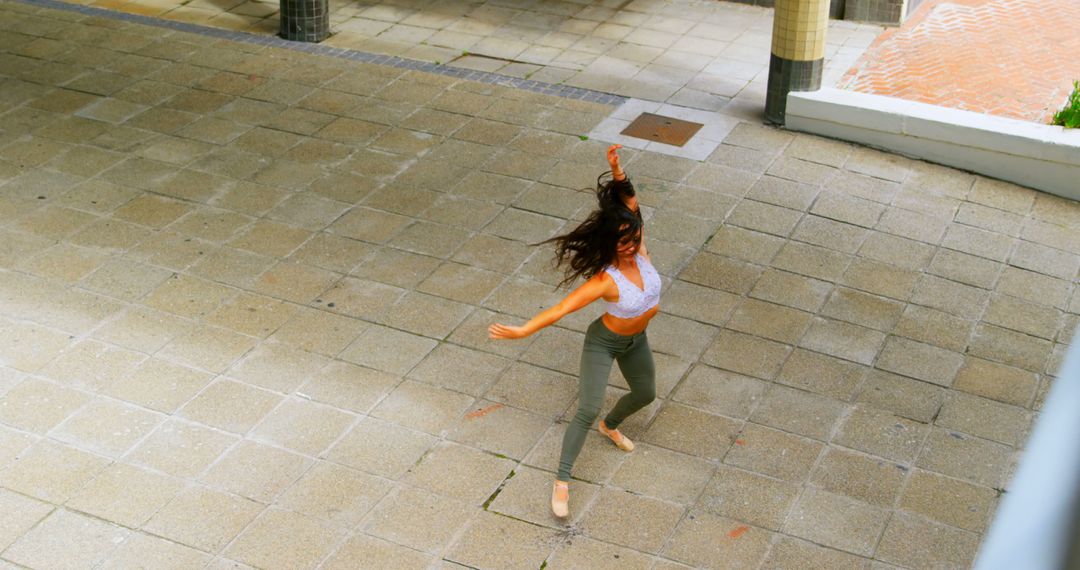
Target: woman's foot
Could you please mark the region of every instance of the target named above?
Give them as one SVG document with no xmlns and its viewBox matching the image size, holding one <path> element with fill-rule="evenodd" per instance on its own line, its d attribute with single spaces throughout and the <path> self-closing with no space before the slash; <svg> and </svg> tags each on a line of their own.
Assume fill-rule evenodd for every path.
<svg viewBox="0 0 1080 570">
<path fill-rule="evenodd" d="M 617 429 L 609 430 L 602 419 L 599 424 L 599 429 L 600 433 L 611 439 L 618 448 L 624 451 L 629 452 L 633 451 L 634 447 L 633 442 L 620 433 Z"/>
<path fill-rule="evenodd" d="M 569 509 L 568 505 L 569 497 L 568 483 L 556 480 L 554 485 L 551 502 L 552 511 L 557 518 L 566 518 L 569 513 Z"/>
</svg>

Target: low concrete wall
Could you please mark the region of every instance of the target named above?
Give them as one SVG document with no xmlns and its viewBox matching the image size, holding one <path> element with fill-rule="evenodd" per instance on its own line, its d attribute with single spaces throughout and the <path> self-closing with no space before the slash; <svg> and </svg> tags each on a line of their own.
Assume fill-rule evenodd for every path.
<svg viewBox="0 0 1080 570">
<path fill-rule="evenodd" d="M 786 128 L 864 144 L 937 163 L 960 168 L 1080 201 L 1080 131 L 946 108 L 889 97 L 828 88 L 812 92 L 791 92 L 788 97 L 785 124 Z"/>
</svg>

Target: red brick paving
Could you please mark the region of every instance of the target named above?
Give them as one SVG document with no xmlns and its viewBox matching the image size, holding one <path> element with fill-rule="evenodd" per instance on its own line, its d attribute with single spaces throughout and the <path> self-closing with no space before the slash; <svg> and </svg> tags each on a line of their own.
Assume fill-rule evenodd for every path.
<svg viewBox="0 0 1080 570">
<path fill-rule="evenodd" d="M 1080 34 L 1076 27 L 1080 19 L 1080 0 L 926 0 L 902 26 L 883 32 L 839 84 L 843 88 L 1005 117 L 1045 123 L 1066 101 L 1074 80 L 1080 79 Z"/>
</svg>

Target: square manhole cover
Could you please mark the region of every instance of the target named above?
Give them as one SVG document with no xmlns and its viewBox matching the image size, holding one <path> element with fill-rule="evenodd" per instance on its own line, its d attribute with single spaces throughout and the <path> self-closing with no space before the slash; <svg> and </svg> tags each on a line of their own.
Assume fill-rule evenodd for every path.
<svg viewBox="0 0 1080 570">
<path fill-rule="evenodd" d="M 620 134 L 676 146 L 682 146 L 705 125 L 650 113 L 642 113 L 627 127 Z"/>
</svg>

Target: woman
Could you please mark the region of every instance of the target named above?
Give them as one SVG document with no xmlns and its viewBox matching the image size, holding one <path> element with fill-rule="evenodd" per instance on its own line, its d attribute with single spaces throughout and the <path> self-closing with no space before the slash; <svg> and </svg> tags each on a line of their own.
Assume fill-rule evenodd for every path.
<svg viewBox="0 0 1080 570">
<path fill-rule="evenodd" d="M 657 313 L 661 282 L 658 274 L 652 265 L 642 237 L 642 220 L 632 184 L 621 169 L 617 152 L 621 145 L 612 145 L 606 152 L 613 179 L 597 185 L 599 207 L 579 226 L 567 234 L 546 241 L 556 243 L 556 256 L 559 267 L 566 264 L 565 277 L 560 286 L 568 284 L 581 277 L 587 280 L 556 305 L 539 313 L 522 326 L 490 325 L 489 336 L 493 339 L 514 339 L 526 337 L 599 299 L 607 301 L 607 311 L 589 326 L 586 334 L 580 367 L 579 409 L 565 432 L 557 478 L 554 484 L 551 505 L 555 515 L 564 519 L 568 514 L 570 472 L 588 432 L 599 414 L 613 360 L 617 360 L 630 389 L 599 424 L 600 433 L 611 439 L 618 448 L 628 452 L 633 450 L 634 444 L 616 429 L 624 419 L 652 402 L 655 397 L 654 362 L 645 332 L 648 322 Z"/>
</svg>

